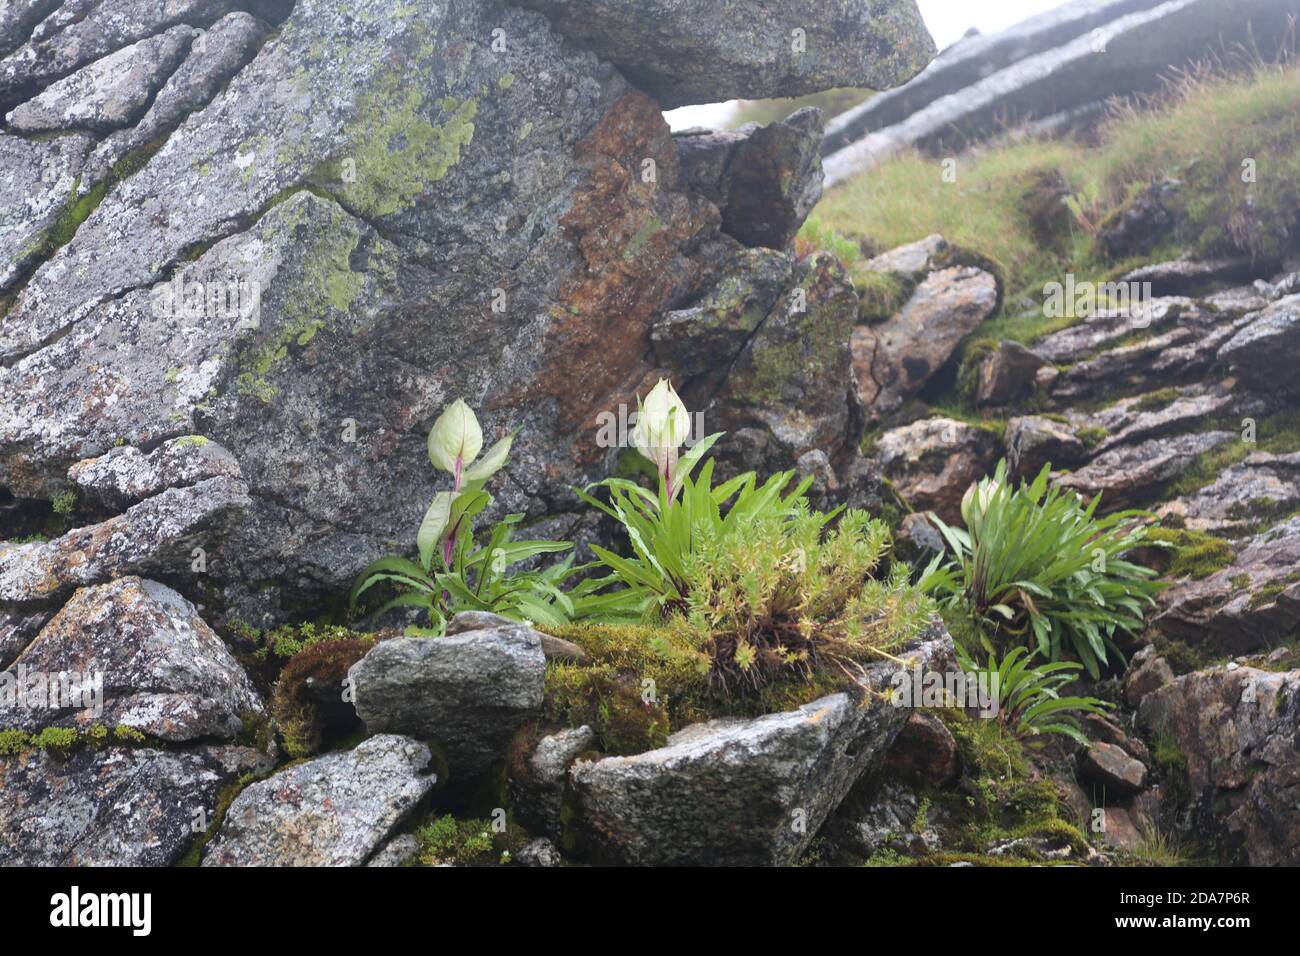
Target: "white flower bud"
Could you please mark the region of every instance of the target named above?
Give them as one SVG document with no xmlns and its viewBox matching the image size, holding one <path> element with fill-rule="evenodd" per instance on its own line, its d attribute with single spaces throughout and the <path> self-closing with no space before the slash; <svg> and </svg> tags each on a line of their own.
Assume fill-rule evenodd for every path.
<svg viewBox="0 0 1300 956">
<path fill-rule="evenodd" d="M 999 482 L 992 480 L 974 483 L 967 490 L 962 499 L 960 508 L 962 517 L 967 529 L 985 513 L 994 495 L 1000 487 Z"/>
<path fill-rule="evenodd" d="M 632 441 L 639 452 L 654 463 L 662 474 L 670 467 L 670 460 L 675 461 L 677 448 L 685 442 L 690 430 L 689 414 L 683 402 L 666 379 L 661 379 L 639 406 L 637 420 L 632 436 Z"/>
<path fill-rule="evenodd" d="M 428 435 L 428 451 L 431 462 L 435 467 L 455 475 L 458 468 L 462 469 L 477 457 L 483 445 L 483 436 L 475 414 L 463 400 L 459 399 L 447 407 L 434 424 Z"/>
</svg>

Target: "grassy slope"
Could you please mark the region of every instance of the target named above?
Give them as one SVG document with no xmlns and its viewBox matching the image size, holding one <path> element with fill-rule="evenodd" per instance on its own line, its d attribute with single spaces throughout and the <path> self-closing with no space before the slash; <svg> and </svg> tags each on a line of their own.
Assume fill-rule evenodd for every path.
<svg viewBox="0 0 1300 956">
<path fill-rule="evenodd" d="M 1246 77 L 1183 81 L 1151 109 L 1122 108 L 1102 130 L 1100 147 L 1089 147 L 1070 141 L 1037 141 L 987 147 L 958 158 L 955 182 L 944 182 L 942 160 L 913 153 L 902 155 L 827 193 L 803 231 L 804 240 L 858 260 L 857 247 L 882 251 L 937 232 L 992 259 L 1002 271 L 1008 293 L 1003 314 L 986 323 L 979 336 L 1028 341 L 1072 321 L 1041 317 L 1042 284 L 1072 271 L 1078 280 L 1110 278 L 1136 263 L 1108 261 L 1091 240 L 1091 225 L 1114 213 L 1141 188 L 1167 175 L 1185 182 L 1176 206 L 1177 234 L 1169 245 L 1141 257 L 1144 261 L 1185 248 L 1206 256 L 1242 252 L 1269 257 L 1281 251 L 1300 211 L 1300 69 L 1259 66 Z M 1067 209 L 1064 197 L 1072 194 L 1085 208 L 1082 219 Z M 1256 183 L 1243 182 L 1243 160 L 1254 159 Z"/>
</svg>

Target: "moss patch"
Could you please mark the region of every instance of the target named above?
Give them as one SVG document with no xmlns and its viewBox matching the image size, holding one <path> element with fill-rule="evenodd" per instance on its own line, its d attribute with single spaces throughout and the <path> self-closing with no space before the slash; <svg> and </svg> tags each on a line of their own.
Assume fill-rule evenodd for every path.
<svg viewBox="0 0 1300 956">
<path fill-rule="evenodd" d="M 295 758 L 315 754 L 332 741 L 338 741 L 362 729 L 351 703 L 343 700 L 343 685 L 350 667 L 362 658 L 376 643 L 373 635 L 316 642 L 295 654 L 281 671 L 271 697 L 271 715 L 282 737 L 286 753 Z"/>
<path fill-rule="evenodd" d="M 420 85 L 392 70 L 358 106 L 358 120 L 348 131 L 349 157 L 355 160 L 356 176 L 339 184 L 336 170 L 323 171 L 316 178 L 325 188 L 336 188 L 343 205 L 365 217 L 382 218 L 408 209 L 431 185 L 443 179 L 460 160 L 462 151 L 473 141 L 478 103 L 477 97 L 459 101 L 448 98 L 436 102 L 436 114 L 441 120 L 435 124 L 425 115 L 431 112 Z M 506 74 L 498 81 L 503 91 L 511 87 Z"/>
<path fill-rule="evenodd" d="M 1183 529 L 1150 528 L 1146 538 L 1153 543 L 1167 545 L 1172 551 L 1173 557 L 1165 571 L 1166 576 L 1172 579 L 1184 578 L 1203 579 L 1230 565 L 1235 557 L 1235 549 L 1229 541 L 1201 532 Z"/>
</svg>

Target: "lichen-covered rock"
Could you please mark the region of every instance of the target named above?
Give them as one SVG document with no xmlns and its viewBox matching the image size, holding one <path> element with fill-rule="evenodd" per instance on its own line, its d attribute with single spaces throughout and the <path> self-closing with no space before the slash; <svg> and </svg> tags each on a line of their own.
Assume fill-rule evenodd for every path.
<svg viewBox="0 0 1300 956">
<path fill-rule="evenodd" d="M 777 7 L 769 3 L 727 0 L 647 0 L 633 4 L 616 0 L 524 0 L 524 5 L 548 12 L 562 34 L 581 41 L 620 67 L 636 86 L 654 95 L 666 107 L 739 98 L 748 99 L 798 95 L 843 86 L 885 89 L 911 78 L 934 57 L 935 47 L 913 0 L 839 0 L 832 9 L 808 0 L 792 0 Z"/>
<path fill-rule="evenodd" d="M 418 839 L 412 834 L 400 834 L 392 839 L 386 844 L 366 863 L 366 867 L 379 868 L 389 868 L 406 866 L 411 862 L 417 853 L 419 848 Z"/>
<path fill-rule="evenodd" d="M 886 432 L 874 441 L 870 458 L 913 509 L 933 510 L 946 522 L 954 522 L 960 519 L 960 500 L 970 485 L 992 471 L 998 456 L 998 438 L 985 429 L 952 419 L 939 417 L 921 420 Z"/>
<path fill-rule="evenodd" d="M 1168 502 L 1157 509 L 1157 514 L 1177 516 L 1188 529 L 1220 534 L 1249 529 L 1275 516 L 1290 514 L 1300 507 L 1300 452 L 1285 454 L 1254 452 L 1240 462 L 1222 470 L 1214 481 L 1190 495 Z"/>
<path fill-rule="evenodd" d="M 166 490 L 101 523 L 78 528 L 52 540 L 0 546 L 0 601 L 20 603 L 50 602 L 80 586 L 98 583 L 118 576 L 159 572 L 172 576 L 194 573 L 195 550 L 221 531 L 222 527 L 250 503 L 242 483 L 220 476 L 186 487 Z M 206 553 L 200 556 L 206 568 Z"/>
<path fill-rule="evenodd" d="M 361 866 L 367 861 L 435 785 L 435 777 L 425 772 L 432 758 L 428 746 L 410 738 L 387 734 L 367 739 L 350 751 L 330 754 L 283 770 L 244 789 L 231 804 L 215 837 L 204 851 L 202 866 Z"/>
<path fill-rule="evenodd" d="M 1233 563 L 1202 579 L 1178 582 L 1158 595 L 1159 612 L 1153 622 L 1166 635 L 1191 644 L 1204 644 L 1228 654 L 1247 652 L 1292 633 L 1300 617 L 1300 516 L 1290 518 L 1240 543 Z"/>
<path fill-rule="evenodd" d="M 1197 310 L 1194 300 L 1184 297 L 1161 297 L 1132 302 L 1125 308 L 1103 308 L 1097 299 L 1100 290 L 1093 286 L 1093 301 L 1089 302 L 1085 294 L 1076 291 L 1074 303 L 1067 303 L 1063 296 L 1063 305 L 1069 304 L 1081 320 L 1037 340 L 1031 346 L 1032 352 L 1049 362 L 1071 364 L 1118 344 L 1124 339 L 1144 330 L 1154 333 L 1176 322 L 1184 313 Z"/>
<path fill-rule="evenodd" d="M 467 632 L 500 628 L 512 629 L 518 627 L 518 622 L 491 612 L 470 610 L 458 612 L 452 616 L 445 629 L 444 637 Z M 555 661 L 570 663 L 584 663 L 588 658 L 586 651 L 577 644 L 544 632 L 535 631 L 540 641 L 543 653 L 548 662 Z"/>
<path fill-rule="evenodd" d="M 857 295 L 841 263 L 831 255 L 818 252 L 796 263 L 793 279 L 736 358 L 723 385 L 703 411 L 710 430 L 753 430 L 761 447 L 744 451 L 745 467 L 762 471 L 791 467 L 799 457 L 812 450 L 823 450 L 833 460 L 855 447 L 862 428 L 861 411 L 852 380 L 849 334 L 856 320 Z M 718 449 L 724 457 L 733 450 Z"/>
<path fill-rule="evenodd" d="M 436 741 L 445 756 L 449 778 L 457 784 L 477 776 L 505 758 L 509 741 L 527 717 L 536 714 L 542 704 L 546 665 L 539 635 L 528 626 L 512 623 L 488 629 L 462 632 L 438 638 L 397 637 L 379 643 L 348 671 L 356 710 L 370 732 L 395 732 Z"/>
<path fill-rule="evenodd" d="M 1083 442 L 1069 425 L 1043 416 L 1031 415 L 1012 418 L 1008 421 L 1003 440 L 1007 451 L 1009 470 L 1013 476 L 1023 479 L 1036 477 L 1043 467 L 1050 464 L 1057 469 L 1074 467 L 1086 457 L 1087 451 Z"/>
<path fill-rule="evenodd" d="M 52 615 L 51 611 L 35 611 L 30 613 L 0 608 L 0 670 L 7 669 L 12 662 L 32 641 Z"/>
<path fill-rule="evenodd" d="M 95 62 L 46 88 L 39 95 L 10 111 L 6 118 L 11 127 L 22 132 L 35 133 L 74 129 L 105 133 L 128 126 L 145 111 L 153 94 L 173 71 L 189 49 L 191 29 L 179 25 L 164 33 L 141 40 Z"/>
<path fill-rule="evenodd" d="M 528 867 L 556 867 L 565 865 L 563 856 L 553 842 L 545 838 L 538 838 L 528 843 L 515 854 L 514 861 L 517 865 Z"/>
<path fill-rule="evenodd" d="M 69 469 L 68 477 L 83 499 L 103 508 L 120 510 L 169 489 L 189 486 L 208 479 L 220 477 L 238 480 L 243 476 L 235 457 L 220 445 L 200 436 L 184 436 L 169 440 L 150 452 L 144 453 L 134 446 L 120 446 L 99 457 L 80 461 Z"/>
<path fill-rule="evenodd" d="M 1023 345 L 1012 341 L 1003 341 L 979 364 L 974 398 L 976 405 L 1003 405 L 1026 398 L 1032 394 L 1038 382 L 1038 373 L 1047 363 Z"/>
<path fill-rule="evenodd" d="M 1249 257 L 1242 256 L 1213 259 L 1199 259 L 1186 255 L 1174 260 L 1143 265 L 1121 276 L 1122 283 L 1150 283 L 1153 293 L 1157 296 L 1195 295 L 1217 284 L 1250 279 L 1261 266 Z"/>
<path fill-rule="evenodd" d="M 959 343 L 996 309 L 999 300 L 996 280 L 991 274 L 973 267 L 950 267 L 928 274 L 899 312 L 881 324 L 856 327 L 852 334 L 853 367 L 862 404 L 877 418 L 897 410 L 905 400 L 916 394 L 950 357 Z"/>
<path fill-rule="evenodd" d="M 17 659 L 10 668 L 55 675 L 64 671 L 100 677 L 100 696 L 93 709 L 7 707 L 0 705 L 0 726 L 35 731 L 48 726 L 88 727 L 94 724 L 129 728 L 172 743 L 204 738 L 233 738 L 244 729 L 244 719 L 264 714 L 262 702 L 242 668 L 189 601 L 159 582 L 129 577 L 78 591 Z"/>
<path fill-rule="evenodd" d="M 879 781 L 869 780 L 864 782 L 826 824 L 825 834 L 839 852 L 867 859 L 882 851 L 912 856 L 918 856 L 941 849 L 943 844 L 942 828 L 950 821 L 942 808 L 925 808 L 924 826 L 918 828 L 917 821 L 921 818 L 924 798 L 915 787 L 894 779 L 883 778 Z"/>
<path fill-rule="evenodd" d="M 36 26 L 51 10 L 59 5 L 59 0 L 0 0 L 0 55 L 6 54 L 26 40 L 30 33 Z"/>
<path fill-rule="evenodd" d="M 74 1 L 63 4 L 36 27 L 30 38 L 0 62 L 0 108 L 6 109 L 82 67 L 125 47 L 183 23 L 193 27 L 202 27 L 230 11 L 234 5 L 233 0 L 105 0 L 101 2 Z M 272 9 L 282 5 L 272 1 L 265 6 Z"/>
<path fill-rule="evenodd" d="M 1202 843 L 1217 843 L 1217 859 L 1259 866 L 1294 865 L 1300 861 L 1300 752 L 1296 745 L 1296 729 L 1300 724 L 1300 671 L 1269 672 L 1250 667 L 1217 668 L 1188 674 L 1144 697 L 1138 715 L 1146 730 L 1175 747 L 1185 761 L 1186 781 L 1178 781 L 1190 795 L 1190 835 Z"/>
<path fill-rule="evenodd" d="M 32 140 L 0 132 L 0 292 L 6 291 L 33 265 L 38 263 L 57 222 L 66 212 L 68 198 L 75 186 L 93 142 L 89 136 L 79 134 Z"/>
<path fill-rule="evenodd" d="M 1126 703 L 1133 708 L 1138 707 L 1145 696 L 1173 682 L 1176 678 L 1171 666 L 1166 659 L 1157 655 L 1153 645 L 1147 645 L 1130 659 L 1123 681 L 1123 692 Z"/>
<path fill-rule="evenodd" d="M 1146 779 L 1146 768 L 1142 763 L 1132 757 L 1116 744 L 1102 741 L 1094 741 L 1084 750 L 1079 759 L 1080 773 L 1103 788 L 1107 796 L 1126 797 L 1142 789 Z"/>
<path fill-rule="evenodd" d="M 687 377 L 723 370 L 734 360 L 755 330 L 767 318 L 778 297 L 789 284 L 794 268 L 792 259 L 788 254 L 765 248 L 736 250 L 729 259 L 719 282 L 696 303 L 686 308 L 667 312 L 652 325 L 650 334 L 657 359 L 668 369 Z"/>
<path fill-rule="evenodd" d="M 1101 492 L 1106 509 L 1113 510 L 1148 502 L 1155 497 L 1172 481 L 1190 469 L 1202 454 L 1239 438 L 1234 433 L 1218 431 L 1188 433 L 1172 437 L 1150 439 L 1137 444 L 1116 447 L 1093 458 L 1083 467 L 1059 478 L 1056 483 L 1059 487 L 1071 489 L 1088 498 Z"/>
<path fill-rule="evenodd" d="M 887 690 L 899 665 L 884 662 L 868 666 L 862 678 L 875 690 L 859 700 L 847 693 L 833 694 L 793 710 L 750 719 L 722 718 L 687 727 L 670 737 L 665 747 L 637 755 L 576 762 L 570 772 L 581 809 L 581 835 L 597 858 L 639 865 L 791 865 L 867 767 L 889 747 L 911 712 L 890 702 Z M 950 666 L 951 638 L 942 632 L 904 654 L 925 669 Z"/>
<path fill-rule="evenodd" d="M 37 749 L 0 759 L 0 866 L 167 866 L 176 864 L 218 809 L 220 791 L 245 774 L 266 770 L 264 756 L 247 747 L 220 746 L 173 751 L 139 748 L 82 749 L 64 758 Z"/>
<path fill-rule="evenodd" d="M 1220 360 L 1235 367 L 1251 388 L 1263 391 L 1290 391 L 1296 388 L 1294 371 L 1300 361 L 1300 293 L 1278 300 L 1259 312 L 1248 315 L 1246 324 L 1220 348 L 1218 355 Z"/>
<path fill-rule="evenodd" d="M 143 116 L 127 129 L 113 133 L 97 145 L 88 160 L 78 186 L 78 194 L 85 195 L 107 178 L 115 165 L 134 150 L 142 150 L 209 101 L 223 83 L 251 58 L 267 29 L 266 24 L 246 12 L 237 11 L 222 18 L 206 30 L 195 32 L 184 60 L 153 98 Z"/>
<path fill-rule="evenodd" d="M 522 511 L 566 535 L 579 506 L 563 489 L 608 473 L 618 450 L 598 443 L 599 413 L 631 405 L 657 373 L 648 332 L 657 317 L 701 299 L 721 278 L 738 241 L 722 232 L 722 211 L 682 178 L 677 147 L 656 102 L 630 89 L 614 68 L 561 39 L 539 13 L 481 3 L 401 6 L 366 0 L 343 13 L 333 3 L 297 2 L 273 38 L 201 107 L 212 73 L 175 86 L 189 114 L 159 147 L 133 175 L 110 184 L 103 201 L 21 288 L 0 331 L 0 483 L 21 499 L 49 499 L 62 489 L 69 466 L 123 444 L 147 451 L 170 438 L 202 433 L 232 451 L 248 484 L 251 504 L 220 545 L 241 558 L 214 566 L 215 623 L 235 618 L 259 624 L 283 617 L 350 583 L 365 565 L 408 538 L 431 493 L 424 432 L 445 402 L 461 394 L 478 409 L 490 438 L 520 426 L 509 479 L 494 489 L 496 512 Z M 849 444 L 847 402 L 805 384 L 816 426 L 803 435 L 831 451 Z M 56 53 L 19 52 L 4 63 L 33 89 L 86 65 L 73 49 L 60 47 L 63 66 L 35 69 Z M 175 6 L 188 25 L 205 25 L 230 11 L 212 3 Z M 123 24 L 90 59 L 143 38 Z M 149 14 L 151 37 L 172 24 L 170 11 Z M 809 315 L 848 284 L 809 295 Z M 783 228 L 794 229 L 802 200 L 787 208 Z M 431 36 L 484 38 L 450 47 Z M 776 449 L 791 463 L 811 446 Z M 784 432 L 792 415 L 784 407 L 773 419 Z M 792 202 L 807 191 L 788 182 Z"/>
<path fill-rule="evenodd" d="M 1195 385 L 1187 388 L 1140 395 L 1120 400 L 1090 415 L 1072 413 L 1068 416 L 1075 426 L 1102 430 L 1105 434 L 1092 447 L 1093 454 L 1099 455 L 1121 446 L 1134 445 L 1159 436 L 1197 430 L 1210 421 L 1224 418 L 1227 414 L 1256 415 L 1267 410 L 1267 406 L 1243 397 L 1221 386 L 1205 387 Z"/>
<path fill-rule="evenodd" d="M 1201 378 L 1216 364 L 1218 349 L 1249 321 L 1249 317 L 1226 315 L 1203 308 L 1180 308 L 1175 321 L 1158 326 L 1134 325 L 1131 319 L 1126 323 L 1129 332 L 1150 330 L 1152 334 L 1141 341 L 1108 349 L 1093 357 L 1086 357 L 1067 368 L 1051 386 L 1051 397 L 1059 404 L 1074 403 L 1150 391 L 1158 387 L 1188 383 Z M 1039 344 L 1032 349 L 1042 356 Z"/>
</svg>

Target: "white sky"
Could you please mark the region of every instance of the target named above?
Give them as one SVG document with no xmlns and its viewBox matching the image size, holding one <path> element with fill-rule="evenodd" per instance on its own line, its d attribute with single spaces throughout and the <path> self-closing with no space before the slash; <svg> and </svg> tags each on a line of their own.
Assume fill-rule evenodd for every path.
<svg viewBox="0 0 1300 956">
<path fill-rule="evenodd" d="M 972 26 L 984 33 L 996 32 L 1028 17 L 1060 5 L 1065 0 L 917 0 L 917 4 L 938 48 L 942 49 L 958 39 Z M 699 126 L 714 128 L 725 125 L 731 109 L 730 104 L 706 104 L 683 107 L 665 114 L 672 128 L 677 129 Z"/>
</svg>

